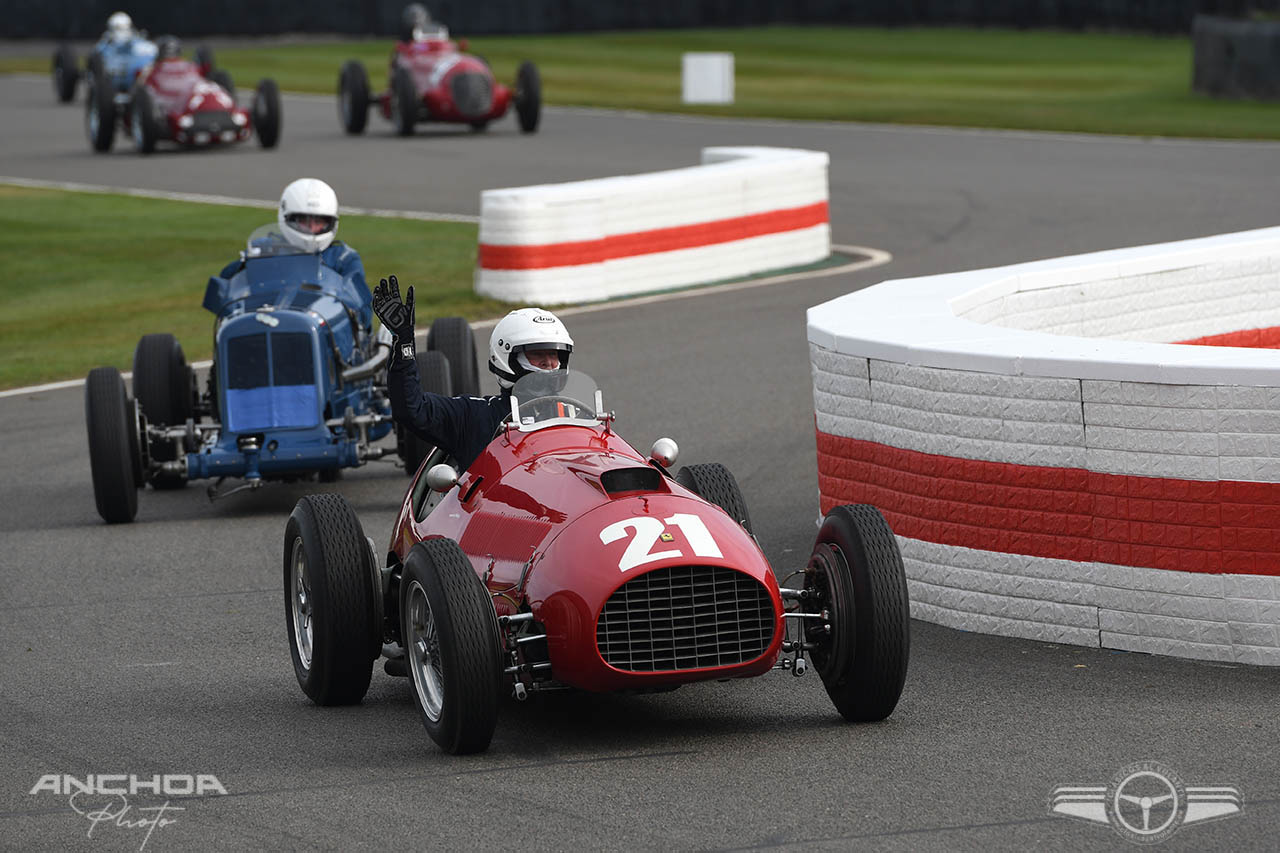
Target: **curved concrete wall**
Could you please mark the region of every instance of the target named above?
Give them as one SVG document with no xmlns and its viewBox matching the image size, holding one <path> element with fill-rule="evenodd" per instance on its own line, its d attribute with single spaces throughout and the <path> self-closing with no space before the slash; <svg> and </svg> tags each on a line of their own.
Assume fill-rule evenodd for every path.
<svg viewBox="0 0 1280 853">
<path fill-rule="evenodd" d="M 1280 665 L 1280 352 L 1260 348 L 1280 339 L 1280 227 L 990 269 L 886 282 L 810 309 L 808 317 L 823 512 L 839 503 L 873 503 L 883 510 L 903 546 L 915 617 L 965 629 L 1054 641 L 1213 659 Z M 1190 346 L 1176 342 L 1245 344 L 1254 346 Z"/>
<path fill-rule="evenodd" d="M 475 292 L 505 301 L 546 305 L 596 301 L 726 279 L 823 260 L 831 254 L 828 214 L 828 155 L 823 152 L 757 147 L 716 147 L 702 150 L 702 165 L 654 173 L 550 185 L 483 191 Z"/>
</svg>

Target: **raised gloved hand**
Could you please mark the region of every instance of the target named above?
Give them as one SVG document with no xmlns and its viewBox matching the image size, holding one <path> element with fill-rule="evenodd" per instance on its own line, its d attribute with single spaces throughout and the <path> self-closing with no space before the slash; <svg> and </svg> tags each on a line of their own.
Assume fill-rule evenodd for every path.
<svg viewBox="0 0 1280 853">
<path fill-rule="evenodd" d="M 396 275 L 391 275 L 387 278 L 382 278 L 372 293 L 372 307 L 382 323 L 395 338 L 394 349 L 396 357 L 412 360 L 414 356 L 414 288 L 409 286 L 402 301 Z"/>
</svg>

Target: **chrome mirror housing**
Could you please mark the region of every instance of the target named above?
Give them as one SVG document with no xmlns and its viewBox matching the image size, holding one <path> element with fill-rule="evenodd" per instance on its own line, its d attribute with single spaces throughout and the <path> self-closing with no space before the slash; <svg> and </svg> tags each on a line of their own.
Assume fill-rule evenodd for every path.
<svg viewBox="0 0 1280 853">
<path fill-rule="evenodd" d="M 427 485 L 434 491 L 444 493 L 457 484 L 459 477 L 458 472 L 451 466 L 445 463 L 439 463 L 429 468 L 426 473 Z"/>
<path fill-rule="evenodd" d="M 670 468 L 676 461 L 679 451 L 677 443 L 670 438 L 662 437 L 655 441 L 650 452 L 650 459 L 665 468 Z"/>
</svg>

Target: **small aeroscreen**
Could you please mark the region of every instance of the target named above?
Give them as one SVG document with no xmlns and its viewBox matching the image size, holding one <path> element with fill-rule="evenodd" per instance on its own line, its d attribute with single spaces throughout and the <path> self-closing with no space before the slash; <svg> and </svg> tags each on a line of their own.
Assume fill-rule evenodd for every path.
<svg viewBox="0 0 1280 853">
<path fill-rule="evenodd" d="M 281 386 L 312 385 L 315 381 L 313 376 L 310 337 L 306 332 L 277 332 L 272 335 L 271 349 L 274 385 Z"/>
<path fill-rule="evenodd" d="M 264 333 L 234 338 L 227 343 L 227 358 L 228 386 L 232 389 L 245 389 L 269 386 L 269 378 L 267 352 L 267 337 Z"/>
</svg>

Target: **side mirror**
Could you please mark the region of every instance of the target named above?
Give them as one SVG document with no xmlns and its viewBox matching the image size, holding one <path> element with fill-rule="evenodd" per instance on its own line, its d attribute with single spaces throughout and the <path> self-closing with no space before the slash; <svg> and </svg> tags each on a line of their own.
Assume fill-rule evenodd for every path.
<svg viewBox="0 0 1280 853">
<path fill-rule="evenodd" d="M 650 452 L 650 459 L 664 468 L 669 468 L 674 464 L 679 452 L 678 446 L 675 441 L 669 438 L 663 437 L 655 441 Z"/>
<path fill-rule="evenodd" d="M 427 484 L 432 490 L 438 492 L 446 492 L 457 484 L 459 477 L 458 472 L 451 466 L 445 463 L 438 463 L 426 471 Z"/>
</svg>

